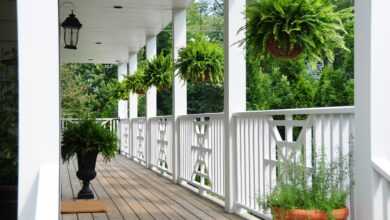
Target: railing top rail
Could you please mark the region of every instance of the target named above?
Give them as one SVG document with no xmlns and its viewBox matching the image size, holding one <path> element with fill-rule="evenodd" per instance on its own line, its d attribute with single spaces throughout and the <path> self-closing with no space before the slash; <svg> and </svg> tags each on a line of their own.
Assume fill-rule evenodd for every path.
<svg viewBox="0 0 390 220">
<path fill-rule="evenodd" d="M 132 118 L 128 120 L 135 121 L 141 121 L 146 120 L 146 117 L 138 117 L 136 118 Z"/>
<path fill-rule="evenodd" d="M 386 181 L 390 182 L 390 162 L 389 162 L 386 160 L 377 158 L 373 158 L 372 161 L 372 165 L 375 171 L 379 173 L 382 177 L 386 179 Z"/>
<path fill-rule="evenodd" d="M 100 121 L 113 120 L 117 120 L 120 118 L 97 118 L 93 120 Z M 77 121 L 82 120 L 84 119 L 78 118 L 63 118 L 60 120 L 69 121 Z"/>
<path fill-rule="evenodd" d="M 334 107 L 312 108 L 307 108 L 289 109 L 271 110 L 257 111 L 253 111 L 241 112 L 233 114 L 233 117 L 254 117 L 264 115 L 295 115 L 316 114 L 353 114 L 355 109 L 354 106 L 345 106 L 341 107 Z"/>
<path fill-rule="evenodd" d="M 174 118 L 173 117 L 172 115 L 167 115 L 165 116 L 160 116 L 150 117 L 149 120 L 156 120 L 165 119 L 165 118 L 170 120 Z"/>
<path fill-rule="evenodd" d="M 182 115 L 178 117 L 178 120 L 192 119 L 198 117 L 203 117 L 218 118 L 222 118 L 224 117 L 224 113 L 222 112 L 218 113 L 208 113 L 196 114 L 192 114 Z"/>
</svg>

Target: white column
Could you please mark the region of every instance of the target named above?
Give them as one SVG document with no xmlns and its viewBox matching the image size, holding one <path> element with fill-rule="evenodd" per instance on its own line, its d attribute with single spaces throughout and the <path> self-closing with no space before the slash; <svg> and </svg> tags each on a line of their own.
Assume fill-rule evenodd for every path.
<svg viewBox="0 0 390 220">
<path fill-rule="evenodd" d="M 146 116 L 149 117 L 153 117 L 157 115 L 157 91 L 155 87 L 153 86 L 147 91 L 146 100 L 147 105 L 146 108 Z M 151 60 L 155 58 L 157 53 L 157 40 L 156 36 L 151 36 L 146 39 L 146 59 Z"/>
<path fill-rule="evenodd" d="M 135 93 L 130 93 L 129 96 L 129 117 L 130 119 L 137 118 L 138 116 L 138 95 Z M 137 58 L 137 53 L 130 53 L 129 56 L 129 74 L 132 75 L 136 73 L 138 63 Z"/>
<path fill-rule="evenodd" d="M 245 6 L 246 0 L 225 0 L 225 37 L 224 41 L 225 53 L 224 95 L 225 133 L 225 156 L 224 160 L 225 180 L 225 207 L 226 211 L 231 212 L 236 211 L 234 210 L 235 180 L 236 176 L 234 170 L 235 139 L 234 126 L 232 119 L 232 114 L 238 112 L 246 111 L 246 69 L 245 52 L 244 48 L 239 46 L 236 42 L 243 39 L 246 35 L 242 32 L 237 32 L 241 27 L 245 25 L 245 19 L 243 13 Z"/>
<path fill-rule="evenodd" d="M 35 2 L 28 0 L 18 0 L 17 8 L 18 30 L 19 102 L 19 159 L 18 202 L 18 220 L 31 220 L 40 215 L 40 219 L 59 219 L 59 192 L 60 134 L 60 110 L 59 57 L 59 38 L 58 1 L 46 0 Z M 40 170 L 50 170 L 51 178 L 45 179 Z M 37 206 L 41 208 L 43 204 L 38 203 L 45 197 L 45 212 L 37 211 Z M 44 191 L 38 191 L 39 186 L 48 186 Z"/>
<path fill-rule="evenodd" d="M 129 96 L 129 101 L 128 105 L 129 111 L 129 150 L 130 151 L 129 156 L 131 158 L 133 157 L 134 149 L 137 146 L 133 146 L 133 141 L 134 135 L 133 137 L 133 132 L 137 132 L 138 131 L 133 131 L 132 127 L 132 123 L 131 120 L 138 117 L 138 95 L 135 93 L 130 93 Z M 128 69 L 129 75 L 133 75 L 136 72 L 138 63 L 137 57 L 137 53 L 131 53 L 129 54 Z"/>
<path fill-rule="evenodd" d="M 146 161 L 146 166 L 150 168 L 151 160 L 151 152 L 152 148 L 151 135 L 151 124 L 150 124 L 148 119 L 157 115 L 157 91 L 156 87 L 152 86 L 152 87 L 148 89 L 146 96 L 146 110 L 147 126 L 147 130 L 146 134 L 147 138 Z M 146 57 L 149 61 L 155 58 L 157 53 L 157 40 L 156 36 L 151 36 L 146 38 Z"/>
<path fill-rule="evenodd" d="M 118 118 L 121 119 L 127 119 L 128 117 L 128 101 L 124 100 L 120 100 L 118 103 Z M 127 74 L 127 64 L 125 63 L 123 64 L 119 64 L 118 67 L 118 81 L 123 81 L 125 77 Z"/>
<path fill-rule="evenodd" d="M 119 100 L 118 105 L 118 115 L 119 121 L 120 119 L 119 126 L 118 135 L 120 139 L 120 153 L 128 156 L 130 152 L 129 141 L 129 134 L 128 111 L 128 101 L 126 100 Z M 118 64 L 118 80 L 119 82 L 123 81 L 128 72 L 127 69 L 127 63 L 120 63 L 122 64 Z"/>
<path fill-rule="evenodd" d="M 382 186 L 386 181 L 380 179 L 380 175 L 373 170 L 372 161 L 388 170 L 390 162 L 389 133 L 390 129 L 389 116 L 390 103 L 386 95 L 390 93 L 389 81 L 390 82 L 388 54 L 390 47 L 389 41 L 390 37 L 390 28 L 388 28 L 388 23 L 390 16 L 388 9 L 390 5 L 389 1 L 374 0 L 370 1 L 359 0 L 354 2 L 356 6 L 355 13 L 356 18 L 355 43 L 355 97 L 356 113 L 355 117 L 356 121 L 356 134 L 354 154 L 354 176 L 355 180 L 354 195 L 354 201 L 355 219 L 360 220 L 372 219 L 379 220 L 387 219 L 384 213 L 389 212 L 388 205 L 383 201 L 382 197 L 388 197 L 383 190 Z"/>
<path fill-rule="evenodd" d="M 179 152 L 180 148 L 179 143 L 179 131 L 177 121 L 178 116 L 187 114 L 187 87 L 186 82 L 182 80 L 178 77 L 176 73 L 172 73 L 174 74 L 172 95 L 173 107 L 172 107 L 175 124 L 174 122 L 173 129 L 175 133 L 173 143 L 173 164 L 172 162 L 173 170 L 173 181 L 177 182 L 180 170 L 179 169 Z M 173 57 L 175 61 L 178 57 L 178 53 L 179 49 L 186 47 L 186 9 L 174 9 L 173 12 Z"/>
</svg>

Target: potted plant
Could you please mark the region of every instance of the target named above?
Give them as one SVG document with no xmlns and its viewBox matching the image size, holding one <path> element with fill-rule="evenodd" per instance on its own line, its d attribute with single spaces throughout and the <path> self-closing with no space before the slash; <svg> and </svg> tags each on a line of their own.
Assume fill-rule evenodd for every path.
<svg viewBox="0 0 390 220">
<path fill-rule="evenodd" d="M 209 41 L 203 36 L 197 36 L 194 40 L 187 45 L 187 47 L 180 49 L 179 53 L 179 57 L 176 64 L 176 69 L 178 69 L 178 73 L 181 78 L 192 83 L 207 82 L 215 84 L 219 84 L 223 82 L 224 72 L 224 55 L 223 50 L 220 45 Z"/>
<path fill-rule="evenodd" d="M 318 62 L 324 58 L 331 62 L 334 60 L 334 49 L 339 48 L 349 50 L 345 45 L 344 36 L 346 32 L 343 22 L 346 18 L 353 17 L 353 12 L 351 8 L 341 10 L 337 10 L 331 1 L 325 0 L 256 0 L 248 4 L 245 12 L 247 20 L 247 24 L 240 29 L 246 31 L 246 38 L 240 42 L 242 44 L 246 42 L 249 48 L 259 57 L 266 55 L 281 59 L 294 59 L 298 57 L 302 54 L 309 60 Z"/>
<path fill-rule="evenodd" d="M 347 199 L 350 191 L 349 172 L 347 164 L 344 159 L 336 162 L 327 163 L 324 156 L 320 156 L 317 160 L 314 161 L 311 167 L 307 167 L 306 162 L 302 159 L 295 162 L 293 160 L 283 162 L 278 164 L 278 169 L 277 185 L 269 195 L 260 203 L 267 208 L 271 209 L 274 220 L 346 220 L 349 214 L 349 210 L 346 206 Z"/>
<path fill-rule="evenodd" d="M 158 56 L 151 60 L 147 62 L 147 64 L 145 70 L 145 78 L 146 84 L 156 86 L 158 90 L 162 91 L 170 88 L 172 84 L 173 68 L 173 63 L 172 58 L 170 54 L 164 56 L 162 52 Z"/>
<path fill-rule="evenodd" d="M 18 109 L 17 105 L 18 99 L 18 92 L 16 68 L 15 64 L 17 60 L 15 60 L 6 65 L 0 62 L 0 75 L 2 76 L 0 80 L 0 105 L 0 210 L 4 219 L 17 219 L 17 194 L 18 172 L 18 165 L 17 167 L 18 156 L 17 152 L 18 146 Z"/>
<path fill-rule="evenodd" d="M 123 82 L 122 83 L 122 93 L 126 93 L 128 95 L 129 92 L 138 93 L 136 94 L 144 95 L 150 86 L 149 82 L 147 82 L 145 75 L 145 70 L 147 66 L 147 62 L 142 62 L 138 67 L 134 75 L 127 75 Z"/>
<path fill-rule="evenodd" d="M 17 177 L 18 179 L 17 170 L 17 145 L 16 136 L 12 135 L 6 139 L 2 139 L 0 143 L 0 196 L 0 210 L 3 211 L 3 217 L 7 219 L 16 219 L 17 209 Z"/>
<path fill-rule="evenodd" d="M 78 168 L 77 175 L 78 178 L 84 182 L 82 188 L 78 194 L 78 199 L 93 199 L 94 197 L 93 193 L 89 187 L 90 181 L 96 177 L 96 173 L 95 168 L 97 156 L 100 153 L 106 161 L 109 160 L 115 156 L 118 148 L 117 143 L 117 138 L 115 134 L 94 120 L 87 119 L 68 124 L 63 133 L 62 146 L 62 151 L 61 153 L 63 162 L 67 162 L 73 157 L 77 155 Z"/>
</svg>

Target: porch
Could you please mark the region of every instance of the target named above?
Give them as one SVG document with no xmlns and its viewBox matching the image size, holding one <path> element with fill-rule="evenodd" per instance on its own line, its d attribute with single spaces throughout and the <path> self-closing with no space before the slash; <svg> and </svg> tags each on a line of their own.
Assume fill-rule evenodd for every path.
<svg viewBox="0 0 390 220">
<path fill-rule="evenodd" d="M 139 118 L 137 114 L 137 94 L 130 94 L 130 100 L 118 103 L 119 119 L 112 119 L 113 130 L 119 132 L 121 156 L 108 165 L 98 164 L 98 177 L 92 184 L 97 196 L 108 201 L 112 209 L 107 215 L 96 215 L 62 216 L 71 219 L 101 219 L 170 218 L 181 218 L 186 219 L 186 215 L 196 218 L 239 218 L 222 212 L 248 213 L 270 219 L 270 212 L 259 206 L 257 199 L 268 194 L 276 183 L 276 149 L 282 149 L 287 155 L 296 145 L 304 146 L 304 153 L 309 156 L 314 147 L 324 148 L 330 161 L 346 154 L 353 148 L 355 186 L 350 202 L 352 220 L 389 219 L 390 191 L 388 133 L 389 128 L 388 117 L 389 102 L 383 95 L 389 93 L 388 55 L 390 32 L 386 30 L 389 2 L 381 1 L 356 1 L 355 100 L 355 107 L 279 110 L 246 112 L 246 87 L 245 50 L 235 43 L 243 38 L 244 33 L 236 33 L 246 22 L 242 15 L 246 0 L 225 0 L 225 58 L 224 113 L 187 115 L 187 84 L 174 74 L 172 97 L 172 116 L 156 116 L 156 88 L 151 88 L 146 95 L 146 118 Z M 89 53 L 72 53 L 59 50 L 58 9 L 62 7 L 55 1 L 33 1 L 20 0 L 18 4 L 19 70 L 19 129 L 19 219 L 58 219 L 59 201 L 58 195 L 61 130 L 59 125 L 61 114 L 58 71 L 61 52 L 61 63 L 74 62 L 118 63 L 118 79 L 122 80 L 127 74 L 133 75 L 137 68 L 137 51 L 146 44 L 146 59 L 152 59 L 156 54 L 156 35 L 171 21 L 173 28 L 173 58 L 177 58 L 179 49 L 186 46 L 186 7 L 191 1 L 178 0 L 166 1 L 167 5 L 159 5 L 157 1 L 130 1 L 125 6 L 130 9 L 124 13 L 106 12 L 114 7 L 99 1 L 101 11 L 84 4 L 77 5 L 80 19 L 87 22 L 80 49 Z M 62 166 L 63 198 L 72 198 L 79 185 L 74 176 L 75 165 Z M 204 200 L 201 196 L 225 205 L 224 209 Z M 188 191 L 177 184 L 192 187 L 199 196 Z M 101 19 L 102 14 L 111 15 L 110 19 Z M 136 40 L 130 37 L 138 29 Z M 100 39 L 107 48 L 101 49 Z M 61 21 L 68 13 L 62 12 Z M 113 39 L 113 34 L 122 38 Z M 195 164 L 199 165 L 200 169 L 194 169 Z"/>
<path fill-rule="evenodd" d="M 315 152 L 323 152 L 328 162 L 337 162 L 354 157 L 353 153 L 355 132 L 354 123 L 354 107 L 330 107 L 323 108 L 293 109 L 243 112 L 233 113 L 232 130 L 231 134 L 233 140 L 231 168 L 226 166 L 227 161 L 225 147 L 224 122 L 223 113 L 192 114 L 179 116 L 176 121 L 170 116 L 160 116 L 148 118 L 118 119 L 95 119 L 100 123 L 119 136 L 119 156 L 105 166 L 100 160 L 97 170 L 98 177 L 93 186 L 98 197 L 109 198 L 112 208 L 125 217 L 139 217 L 140 211 L 147 216 L 155 214 L 171 217 L 183 217 L 184 213 L 166 212 L 178 210 L 177 203 L 184 207 L 179 210 L 191 215 L 183 218 L 210 218 L 218 218 L 238 217 L 224 213 L 229 199 L 234 207 L 233 212 L 245 218 L 253 218 L 272 219 L 270 210 L 262 207 L 258 201 L 268 195 L 277 184 L 277 165 L 279 161 L 290 160 L 303 156 L 308 167 L 316 160 Z M 67 169 L 70 181 L 62 179 L 62 183 L 72 183 L 63 185 L 63 199 L 71 199 L 79 187 L 74 171 L 75 167 L 72 163 Z M 353 193 L 347 203 L 351 211 L 351 219 L 354 219 L 354 208 Z M 159 207 L 171 203 L 167 210 L 154 211 L 152 206 Z M 78 119 L 63 119 L 62 127 Z M 226 179 L 226 172 L 234 174 L 232 180 Z M 175 148 L 173 136 L 176 132 L 178 136 Z M 151 201 L 143 205 L 142 198 Z M 68 185 L 73 186 L 73 191 L 68 189 Z M 199 202 L 204 205 L 199 207 Z M 346 179 L 346 183 L 352 180 Z M 186 189 L 192 189 L 191 193 Z"/>
<path fill-rule="evenodd" d="M 103 201 L 106 205 L 108 209 L 108 213 L 62 214 L 62 220 L 99 220 L 156 219 L 224 219 L 237 220 L 241 218 L 233 214 L 227 214 L 222 207 L 216 204 L 198 196 L 193 191 L 181 187 L 173 183 L 167 179 L 122 156 L 118 156 L 106 164 L 102 159 L 98 160 L 96 169 L 98 173 L 96 179 L 92 181 L 92 188 L 97 198 Z M 81 187 L 79 181 L 76 176 L 77 165 L 74 160 L 69 163 L 62 164 L 61 169 L 61 195 L 62 199 L 70 199 L 77 197 L 77 193 Z"/>
</svg>

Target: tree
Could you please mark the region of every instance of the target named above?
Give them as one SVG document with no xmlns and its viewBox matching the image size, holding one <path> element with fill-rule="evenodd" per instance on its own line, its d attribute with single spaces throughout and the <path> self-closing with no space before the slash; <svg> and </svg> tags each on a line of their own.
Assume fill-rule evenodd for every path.
<svg viewBox="0 0 390 220">
<path fill-rule="evenodd" d="M 316 106 L 340 106 L 353 105 L 354 101 L 354 83 L 353 79 L 349 79 L 349 78 L 342 69 L 333 69 L 332 67 L 328 67 L 323 70 L 315 96 Z"/>
<path fill-rule="evenodd" d="M 75 117 L 79 117 L 86 114 L 95 117 L 116 117 L 117 113 L 116 85 L 117 81 L 117 66 L 108 64 L 67 64 L 62 66 L 61 71 L 62 101 L 63 114 L 66 116 Z"/>
</svg>

